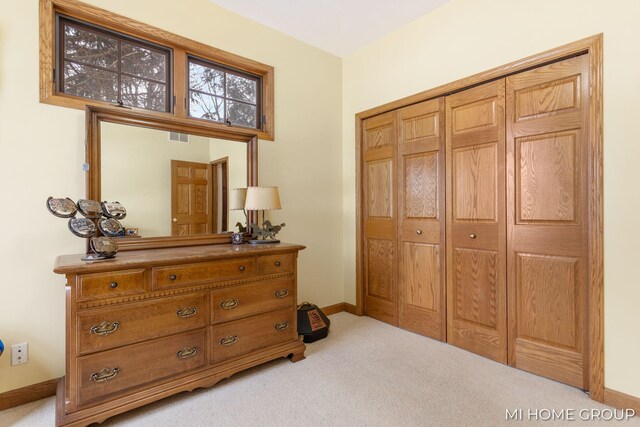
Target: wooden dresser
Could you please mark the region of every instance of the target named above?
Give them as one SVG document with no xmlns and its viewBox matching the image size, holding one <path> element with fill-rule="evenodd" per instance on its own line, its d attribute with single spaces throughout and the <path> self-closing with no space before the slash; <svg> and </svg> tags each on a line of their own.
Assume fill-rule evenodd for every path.
<svg viewBox="0 0 640 427">
<path fill-rule="evenodd" d="M 120 252 L 115 259 L 93 263 L 81 261 L 82 255 L 58 256 L 54 272 L 66 275 L 66 374 L 58 386 L 56 420 L 57 425 L 88 425 L 179 392 L 212 385 L 240 371 L 276 358 L 288 357 L 295 362 L 304 358 L 305 347 L 298 337 L 296 319 L 296 254 L 305 247 L 289 244 L 237 245 L 216 245 Z"/>
</svg>

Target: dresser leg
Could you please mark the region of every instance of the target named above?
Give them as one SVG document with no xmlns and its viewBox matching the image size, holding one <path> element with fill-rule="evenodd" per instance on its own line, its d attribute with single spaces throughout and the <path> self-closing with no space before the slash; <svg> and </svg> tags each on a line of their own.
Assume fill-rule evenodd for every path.
<svg viewBox="0 0 640 427">
<path fill-rule="evenodd" d="M 291 362 L 295 363 L 304 359 L 305 359 L 305 357 L 304 352 L 300 352 L 302 353 L 292 354 L 290 358 Z"/>
<path fill-rule="evenodd" d="M 291 361 L 291 362 L 295 363 L 300 361 L 304 359 L 305 357 L 304 353 L 306 349 L 306 347 L 303 343 L 301 337 L 299 340 L 299 344 L 289 356 L 288 356 Z"/>
</svg>

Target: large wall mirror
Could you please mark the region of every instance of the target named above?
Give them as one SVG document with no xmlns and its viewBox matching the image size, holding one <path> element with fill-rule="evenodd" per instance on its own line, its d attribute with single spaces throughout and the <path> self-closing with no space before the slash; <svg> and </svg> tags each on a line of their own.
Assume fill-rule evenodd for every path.
<svg viewBox="0 0 640 427">
<path fill-rule="evenodd" d="M 229 202 L 232 189 L 257 185 L 257 138 L 252 134 L 222 133 L 200 124 L 187 125 L 153 114 L 107 107 L 87 107 L 87 161 L 89 165 L 87 198 L 102 201 L 120 201 L 127 210 L 127 216 L 121 222 L 125 228 L 136 234 L 118 238 L 119 248 L 126 249 L 179 246 L 229 242 L 231 233 L 238 230 L 237 224 L 246 224 L 244 211 L 231 209 Z"/>
</svg>

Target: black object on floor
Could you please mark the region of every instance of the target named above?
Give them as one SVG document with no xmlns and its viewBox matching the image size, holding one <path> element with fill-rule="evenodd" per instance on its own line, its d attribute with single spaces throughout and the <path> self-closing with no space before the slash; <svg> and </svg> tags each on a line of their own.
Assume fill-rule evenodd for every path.
<svg viewBox="0 0 640 427">
<path fill-rule="evenodd" d="M 306 302 L 304 302 L 298 306 L 297 314 L 298 334 L 303 336 L 303 342 L 307 343 L 311 343 L 326 337 L 329 331 L 330 321 L 320 308 L 313 304 Z"/>
</svg>

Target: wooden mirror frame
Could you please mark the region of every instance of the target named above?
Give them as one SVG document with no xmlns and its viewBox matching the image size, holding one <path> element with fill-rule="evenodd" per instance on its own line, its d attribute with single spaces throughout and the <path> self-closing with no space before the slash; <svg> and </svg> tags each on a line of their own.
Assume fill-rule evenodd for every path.
<svg viewBox="0 0 640 427">
<path fill-rule="evenodd" d="M 86 176 L 86 198 L 91 200 L 102 201 L 101 194 L 101 123 L 105 122 L 153 129 L 158 130 L 179 132 L 198 136 L 243 142 L 247 143 L 247 186 L 258 186 L 258 136 L 249 129 L 240 132 L 235 128 L 227 132 L 212 128 L 205 123 L 188 123 L 173 117 L 119 107 L 87 106 L 85 111 L 86 121 L 86 152 L 85 159 L 89 169 Z M 118 239 L 119 250 L 130 250 L 230 243 L 231 239 L 231 233 L 195 236 L 181 236 L 143 237 L 135 239 Z M 257 211 L 247 211 L 249 223 L 257 223 Z"/>
</svg>

